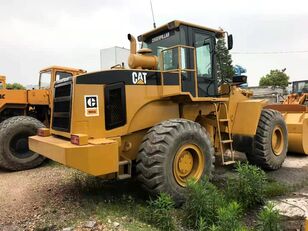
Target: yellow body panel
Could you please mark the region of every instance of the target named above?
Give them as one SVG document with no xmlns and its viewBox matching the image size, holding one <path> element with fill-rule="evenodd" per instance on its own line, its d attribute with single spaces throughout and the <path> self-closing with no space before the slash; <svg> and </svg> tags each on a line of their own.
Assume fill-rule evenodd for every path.
<svg viewBox="0 0 308 231">
<path fill-rule="evenodd" d="M 71 144 L 71 142 L 67 140 L 56 138 L 52 136 L 47 137 L 33 136 L 29 138 L 29 148 L 34 151 L 43 155 L 51 159 L 70 167 L 72 167 L 95 176 L 98 176 L 116 172 L 118 172 L 118 144 L 115 140 L 105 139 L 101 140 L 94 145 L 90 144 L 81 146 Z"/>
<path fill-rule="evenodd" d="M 0 98 L 0 111 L 2 111 L 6 105 L 7 104 L 11 104 L 12 106 L 18 104 L 16 105 L 25 106 L 27 103 L 27 90 L 12 90 L 2 89 L 1 91 L 0 89 L 0 94 L 5 96 Z"/>
<path fill-rule="evenodd" d="M 267 101 L 265 100 L 246 100 L 238 103 L 237 102 L 237 106 L 236 111 L 234 115 L 234 119 L 232 129 L 232 134 L 235 134 L 249 136 L 254 136 L 256 133 L 256 131 L 258 124 L 261 112 L 264 106 L 266 105 Z"/>
<path fill-rule="evenodd" d="M 40 90 L 29 90 L 27 91 L 28 99 L 28 103 L 32 105 L 49 105 L 50 101 L 49 92 L 48 90 L 38 89 Z"/>
</svg>

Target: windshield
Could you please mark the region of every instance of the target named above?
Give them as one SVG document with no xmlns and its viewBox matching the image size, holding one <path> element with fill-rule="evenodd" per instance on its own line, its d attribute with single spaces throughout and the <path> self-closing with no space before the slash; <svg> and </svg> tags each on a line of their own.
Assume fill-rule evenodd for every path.
<svg viewBox="0 0 308 231">
<path fill-rule="evenodd" d="M 41 72 L 40 74 L 39 85 L 39 89 L 48 89 L 50 88 L 51 78 L 51 71 L 46 71 L 48 72 Z"/>
<path fill-rule="evenodd" d="M 159 57 L 162 50 L 178 45 L 183 44 L 185 44 L 185 38 L 184 33 L 180 30 L 178 31 L 166 31 L 147 39 L 148 40 L 144 41 L 142 47 L 145 48 L 149 48 L 152 50 L 152 54 L 157 56 L 158 57 Z M 164 65 L 163 69 L 166 70 L 177 69 L 178 67 L 178 50 L 176 49 L 172 49 L 164 52 Z M 184 56 L 185 51 L 182 51 L 182 55 Z M 159 65 L 159 70 L 161 67 L 159 63 Z M 181 57 L 184 58 L 186 57 Z M 186 62 L 181 62 L 184 63 Z"/>
<path fill-rule="evenodd" d="M 302 81 L 298 82 L 294 82 L 293 85 L 293 93 L 308 93 L 308 81 Z"/>
<path fill-rule="evenodd" d="M 58 71 L 56 73 L 56 81 L 66 78 L 73 76 L 73 74 L 68 72 Z"/>
</svg>

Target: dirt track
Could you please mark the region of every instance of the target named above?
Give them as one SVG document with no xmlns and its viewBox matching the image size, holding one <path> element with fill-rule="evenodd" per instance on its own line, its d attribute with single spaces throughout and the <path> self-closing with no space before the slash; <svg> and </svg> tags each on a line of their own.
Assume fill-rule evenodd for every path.
<svg viewBox="0 0 308 231">
<path fill-rule="evenodd" d="M 64 167 L 59 165 L 46 164 L 36 169 L 19 172 L 6 172 L 0 169 L 0 230 L 22 230 L 45 229 L 54 230 L 60 227 L 66 227 L 77 222 L 80 219 L 88 220 L 91 213 L 81 212 L 80 208 L 87 209 L 82 207 L 85 199 L 78 191 L 72 177 L 73 170 Z M 289 155 L 282 168 L 278 171 L 268 172 L 268 176 L 282 182 L 287 183 L 290 187 L 294 187 L 298 190 L 308 190 L 308 187 L 303 187 L 307 185 L 308 175 L 308 157 L 302 156 Z M 216 174 L 222 176 L 229 173 L 228 168 L 223 167 L 217 170 Z"/>
</svg>

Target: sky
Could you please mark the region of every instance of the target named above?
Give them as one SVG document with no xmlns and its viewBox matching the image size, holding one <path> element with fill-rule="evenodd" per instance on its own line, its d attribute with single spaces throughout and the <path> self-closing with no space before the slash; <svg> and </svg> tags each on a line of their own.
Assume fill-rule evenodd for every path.
<svg viewBox="0 0 308 231">
<path fill-rule="evenodd" d="M 39 70 L 52 65 L 57 65 L 81 68 L 90 71 L 96 71 L 100 69 L 100 49 L 114 46 L 129 47 L 126 34 L 130 33 L 136 36 L 152 29 L 153 24 L 150 4 L 149 0 L 57 0 L 50 1 L 43 0 L 0 0 L 0 74 L 6 74 L 8 82 L 17 82 L 27 85 L 37 83 Z M 232 51 L 233 65 L 238 64 L 247 69 L 248 81 L 250 86 L 258 86 L 259 79 L 273 69 L 286 69 L 286 73 L 290 76 L 290 80 L 308 79 L 308 1 L 300 0 L 287 1 L 281 0 L 221 0 L 217 1 L 195 0 L 186 1 L 174 0 L 152 0 L 156 25 L 158 26 L 177 19 L 215 28 L 222 28 L 233 34 L 234 46 Z"/>
</svg>

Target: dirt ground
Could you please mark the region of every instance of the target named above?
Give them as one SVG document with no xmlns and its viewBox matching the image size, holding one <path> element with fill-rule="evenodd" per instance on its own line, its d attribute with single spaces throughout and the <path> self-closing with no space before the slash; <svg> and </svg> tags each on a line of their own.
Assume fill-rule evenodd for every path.
<svg viewBox="0 0 308 231">
<path fill-rule="evenodd" d="M 7 172 L 0 169 L 0 230 L 57 230 L 60 228 L 73 226 L 76 227 L 75 223 L 92 220 L 91 212 L 87 212 L 87 208 L 84 196 L 80 194 L 75 183 L 72 179 L 73 170 L 67 168 L 60 165 L 48 163 L 38 168 L 19 172 Z M 308 182 L 308 157 L 297 155 L 289 155 L 281 169 L 267 173 L 269 177 L 288 184 L 289 186 L 302 193 L 308 193 L 307 180 Z M 218 167 L 215 174 L 221 177 L 230 172 L 230 167 Z M 102 230 L 109 230 L 102 224 L 95 224 Z M 110 189 L 112 193 L 116 189 Z M 91 230 L 86 228 L 84 230 Z"/>
<path fill-rule="evenodd" d="M 30 230 L 39 226 L 39 222 L 44 224 L 45 220 L 54 221 L 61 219 L 60 222 L 64 222 L 70 219 L 70 211 L 66 210 L 68 209 L 78 208 L 78 202 L 76 197 L 74 196 L 72 184 L 69 180 L 70 171 L 64 167 L 58 166 L 50 166 L 47 165 L 31 170 L 16 172 L 10 172 L 0 171 L 0 230 Z"/>
</svg>

